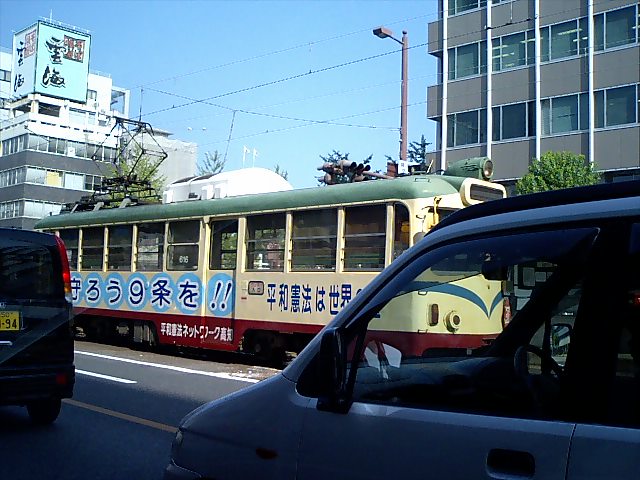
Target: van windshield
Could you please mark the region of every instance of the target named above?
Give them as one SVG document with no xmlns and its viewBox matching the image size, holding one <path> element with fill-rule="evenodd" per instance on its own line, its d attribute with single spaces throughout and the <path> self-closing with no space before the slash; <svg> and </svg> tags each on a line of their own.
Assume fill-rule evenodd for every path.
<svg viewBox="0 0 640 480">
<path fill-rule="evenodd" d="M 14 240 L 9 241 L 2 239 L 0 243 L 0 299 L 5 300 L 19 299 L 27 297 L 31 299 L 48 299 L 60 296 L 60 282 L 54 280 L 61 274 L 56 267 L 48 247 Z"/>
</svg>

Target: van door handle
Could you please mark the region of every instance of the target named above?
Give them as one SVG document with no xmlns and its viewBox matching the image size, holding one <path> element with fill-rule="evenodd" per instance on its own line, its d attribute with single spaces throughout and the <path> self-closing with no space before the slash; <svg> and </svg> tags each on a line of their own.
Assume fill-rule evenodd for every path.
<svg viewBox="0 0 640 480">
<path fill-rule="evenodd" d="M 0 341 L 0 346 L 7 346 L 9 347 L 13 345 L 14 344 L 10 341 Z"/>
<path fill-rule="evenodd" d="M 496 478 L 506 478 L 505 475 L 510 477 L 517 476 L 523 478 L 532 478 L 535 473 L 535 460 L 533 456 L 527 452 L 505 449 L 491 449 L 487 457 L 487 465 L 488 473 Z"/>
</svg>

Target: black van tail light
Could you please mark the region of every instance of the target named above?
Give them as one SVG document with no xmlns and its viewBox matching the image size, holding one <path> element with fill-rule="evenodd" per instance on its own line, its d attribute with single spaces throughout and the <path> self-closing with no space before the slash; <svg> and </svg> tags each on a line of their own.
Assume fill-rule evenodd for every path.
<svg viewBox="0 0 640 480">
<path fill-rule="evenodd" d="M 70 304 L 72 301 L 71 278 L 69 263 L 67 253 L 64 243 L 59 236 L 55 236 L 56 241 L 61 262 L 62 272 L 64 287 L 65 298 Z"/>
<path fill-rule="evenodd" d="M 502 327 L 504 328 L 508 325 L 511 320 L 512 313 L 510 303 L 509 297 L 505 296 L 503 299 L 503 308 L 502 323 Z"/>
<path fill-rule="evenodd" d="M 57 375 L 56 373 L 55 381 L 56 385 L 61 386 L 65 386 L 70 384 L 70 380 L 68 375 L 65 373 L 58 373 Z"/>
</svg>

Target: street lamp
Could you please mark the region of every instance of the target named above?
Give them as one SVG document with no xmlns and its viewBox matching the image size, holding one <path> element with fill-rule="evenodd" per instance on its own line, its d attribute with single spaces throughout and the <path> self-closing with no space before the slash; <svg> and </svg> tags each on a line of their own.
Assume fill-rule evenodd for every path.
<svg viewBox="0 0 640 480">
<path fill-rule="evenodd" d="M 402 45 L 402 62 L 401 85 L 401 128 L 400 151 L 400 159 L 403 163 L 402 168 L 406 170 L 407 150 L 407 114 L 408 92 L 408 38 L 407 31 L 403 31 L 402 40 L 393 37 L 393 32 L 388 28 L 381 26 L 373 30 L 373 34 L 380 38 L 390 38 Z M 407 173 L 403 171 L 398 173 Z"/>
</svg>

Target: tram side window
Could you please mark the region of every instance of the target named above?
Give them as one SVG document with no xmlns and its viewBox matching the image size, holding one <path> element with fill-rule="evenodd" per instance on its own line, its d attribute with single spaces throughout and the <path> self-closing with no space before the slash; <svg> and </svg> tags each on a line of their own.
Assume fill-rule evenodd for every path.
<svg viewBox="0 0 640 480">
<path fill-rule="evenodd" d="M 165 227 L 164 223 L 150 223 L 138 225 L 137 245 L 136 266 L 136 271 L 161 271 L 163 267 L 164 241 L 164 237 Z"/>
<path fill-rule="evenodd" d="M 121 225 L 108 227 L 108 239 L 107 266 L 108 270 L 131 270 L 132 243 L 132 235 L 133 227 L 129 225 Z"/>
<path fill-rule="evenodd" d="M 230 220 L 211 222 L 211 240 L 210 269 L 214 270 L 223 269 L 231 270 L 236 268 L 238 231 L 238 220 Z"/>
<path fill-rule="evenodd" d="M 294 212 L 293 217 L 292 244 L 292 270 L 335 270 L 337 234 L 337 209 L 319 210 Z"/>
<path fill-rule="evenodd" d="M 192 221 L 173 222 L 169 224 L 168 253 L 168 270 L 197 270 L 198 266 L 200 227 L 200 220 L 190 220 Z"/>
<path fill-rule="evenodd" d="M 104 227 L 92 227 L 90 228 L 83 229 L 83 234 L 81 254 L 81 270 L 102 270 L 103 266 L 103 261 Z"/>
<path fill-rule="evenodd" d="M 402 253 L 409 248 L 410 229 L 409 212 L 405 205 L 398 203 L 394 205 L 394 236 L 393 259 L 397 258 Z"/>
<path fill-rule="evenodd" d="M 79 229 L 66 229 L 59 232 L 60 237 L 64 243 L 66 248 L 69 264 L 71 270 L 77 270 L 78 266 L 79 240 Z"/>
<path fill-rule="evenodd" d="M 270 270 L 283 271 L 284 265 L 285 213 L 279 214 L 272 214 L 252 216 L 247 218 L 247 262 L 246 266 L 247 270 Z"/>
<path fill-rule="evenodd" d="M 372 205 L 360 207 L 350 207 L 345 209 L 345 232 L 344 265 L 345 270 L 381 270 L 385 265 L 386 205 Z"/>
</svg>

